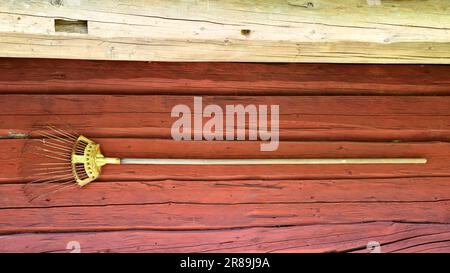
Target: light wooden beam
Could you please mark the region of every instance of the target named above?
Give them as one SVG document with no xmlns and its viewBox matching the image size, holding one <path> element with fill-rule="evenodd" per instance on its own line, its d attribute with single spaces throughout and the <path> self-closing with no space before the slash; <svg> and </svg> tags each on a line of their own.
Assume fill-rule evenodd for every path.
<svg viewBox="0 0 450 273">
<path fill-rule="evenodd" d="M 385 0 L 275 0 L 244 1 L 234 0 L 209 1 L 201 0 L 169 1 L 123 0 L 37 0 L 33 1 L 9 0 L 0 2 L 0 57 L 36 57 L 90 59 L 165 61 L 228 61 L 273 62 L 412 63 L 450 63 L 450 2 L 446 0 L 411 0 L 407 1 Z"/>
</svg>

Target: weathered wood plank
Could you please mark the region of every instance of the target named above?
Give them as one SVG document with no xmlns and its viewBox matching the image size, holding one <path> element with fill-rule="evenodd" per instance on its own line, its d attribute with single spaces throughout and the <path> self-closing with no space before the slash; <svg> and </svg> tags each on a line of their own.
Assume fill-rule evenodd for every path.
<svg viewBox="0 0 450 273">
<path fill-rule="evenodd" d="M 449 6 L 446 0 L 414 1 L 381 1 L 379 6 L 364 0 L 341 1 L 335 0 L 316 0 L 307 2 L 294 0 L 282 0 L 247 2 L 230 0 L 224 1 L 130 1 L 91 1 L 81 3 L 77 1 L 16 1 L 3 3 L 0 7 L 0 57 L 15 57 L 83 58 L 90 59 L 167 61 L 228 61 L 285 62 L 436 63 L 450 63 Z M 54 19 L 87 21 L 86 27 L 81 27 L 79 33 L 56 31 Z"/>
<path fill-rule="evenodd" d="M 427 94 L 434 95 L 444 95 L 450 93 L 450 66 L 442 65 L 379 65 L 331 64 L 274 64 L 228 63 L 130 62 L 44 59 L 12 58 L 0 58 L 0 93 L 18 93 L 123 94 L 157 94 L 254 95 L 370 95 L 378 94 L 397 95 Z"/>
<path fill-rule="evenodd" d="M 184 204 L 171 203 L 161 204 L 93 206 L 1 209 L 1 218 L 0 233 L 49 232 L 90 231 L 138 230 L 200 230 L 287 226 L 295 225 L 344 224 L 374 222 L 397 222 L 450 224 L 450 201 L 436 201 L 438 202 L 360 203 L 323 203 L 267 204 Z"/>
<path fill-rule="evenodd" d="M 0 186 L 0 208 L 24 208 L 115 205 L 134 204 L 161 204 L 165 203 L 182 204 L 268 204 L 283 203 L 287 204 L 304 203 L 362 203 L 431 202 L 450 201 L 450 178 L 405 178 L 304 180 L 281 180 L 277 181 L 255 180 L 220 181 L 175 181 L 169 180 L 157 181 L 96 182 L 83 189 L 74 188 L 56 192 L 43 198 L 30 200 L 31 196 L 48 192 L 49 187 L 36 184 L 28 185 L 25 189 L 23 184 L 4 184 Z"/>
<path fill-rule="evenodd" d="M 311 252 L 352 251 L 369 252 L 366 245 L 371 241 L 378 241 L 381 245 L 380 252 L 446 252 L 450 251 L 450 245 L 447 239 L 450 232 L 450 225 L 428 224 L 380 223 L 322 225 L 270 228 L 253 228 L 237 230 L 195 231 L 125 231 L 103 232 L 55 233 L 0 235 L 0 252 L 68 252 L 72 250 L 67 248 L 67 244 L 71 241 L 80 242 L 80 252 Z M 443 241 L 438 245 L 434 242 L 438 240 Z"/>
<path fill-rule="evenodd" d="M 395 140 L 408 141 L 450 141 L 450 125 L 447 120 L 450 115 L 450 97 L 444 96 L 254 96 L 203 96 L 203 105 L 216 104 L 225 111 L 227 105 L 279 105 L 280 113 L 279 123 L 281 140 L 312 140 L 391 141 Z M 91 136 L 106 137 L 171 138 L 171 126 L 179 117 L 171 117 L 172 107 L 181 104 L 189 105 L 193 114 L 194 96 L 172 96 L 156 95 L 152 96 L 108 95 L 4 95 L 0 101 L 0 135 L 6 137 L 12 133 L 27 133 L 37 125 L 45 123 L 67 123 Z M 204 122 L 210 118 L 203 118 Z"/>
<path fill-rule="evenodd" d="M 228 141 L 182 141 L 142 139 L 95 139 L 101 146 L 105 155 L 120 157 L 203 158 L 228 158 L 303 157 L 307 158 L 336 157 L 424 157 L 428 159 L 427 164 L 377 165 L 375 169 L 373 165 L 280 165 L 275 167 L 268 165 L 263 165 L 219 166 L 212 166 L 166 165 L 151 166 L 139 165 L 108 165 L 104 167 L 99 181 L 148 181 L 172 179 L 185 181 L 190 180 L 202 181 L 219 180 L 286 180 L 309 179 L 378 178 L 409 177 L 427 177 L 450 176 L 450 143 L 406 143 L 342 142 L 282 142 L 277 151 L 264 153 L 259 152 L 259 142 Z M 32 180 L 29 162 L 21 156 L 24 145 L 27 141 L 23 139 L 5 139 L 0 141 L 0 162 L 3 167 L 0 173 L 0 182 L 5 183 L 22 183 Z"/>
</svg>

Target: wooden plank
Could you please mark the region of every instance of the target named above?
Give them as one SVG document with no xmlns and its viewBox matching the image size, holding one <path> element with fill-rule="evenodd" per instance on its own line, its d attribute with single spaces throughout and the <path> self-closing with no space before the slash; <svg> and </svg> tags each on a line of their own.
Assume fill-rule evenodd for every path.
<svg viewBox="0 0 450 273">
<path fill-rule="evenodd" d="M 450 97 L 442 96 L 275 96 L 203 96 L 203 106 L 214 103 L 224 109 L 228 105 L 279 105 L 280 111 L 279 123 L 281 140 L 321 140 L 370 141 L 392 141 L 396 140 L 407 141 L 450 141 L 450 125 L 447 120 L 450 113 Z M 115 95 L 4 95 L 0 101 L 0 136 L 6 137 L 15 133 L 27 133 L 43 123 L 68 123 L 89 136 L 106 137 L 171 138 L 171 126 L 179 118 L 171 117 L 172 107 L 181 104 L 189 105 L 193 113 L 194 96 L 165 96 L 161 95 L 149 96 Z M 210 118 L 203 118 L 204 122 Z"/>
<path fill-rule="evenodd" d="M 268 62 L 411 63 L 449 63 L 450 57 L 448 2 L 444 0 L 416 1 L 382 1 L 379 5 L 363 0 L 340 1 L 336 0 L 317 0 L 308 2 L 293 0 L 260 1 L 249 3 L 231 0 L 223 1 L 151 1 L 92 1 L 81 3 L 77 1 L 20 1 L 3 4 L 0 8 L 0 56 L 9 57 L 83 58 L 90 59 L 162 61 L 223 61 Z M 60 32 L 54 19 L 87 21 L 86 27 L 80 28 L 80 33 Z"/>
<path fill-rule="evenodd" d="M 448 78 L 450 67 L 443 65 L 368 65 L 342 64 L 264 64 L 242 63 L 185 63 L 95 61 L 77 60 L 1 58 L 0 63 L 0 93 L 27 93 L 113 94 L 158 94 L 259 95 L 369 95 L 379 94 L 396 95 L 444 95 L 450 93 L 450 82 Z"/>
<path fill-rule="evenodd" d="M 450 246 L 447 239 L 450 231 L 450 225 L 428 224 L 380 223 L 322 225 L 268 228 L 253 228 L 237 230 L 193 231 L 129 231 L 66 233 L 44 233 L 5 235 L 0 236 L 0 252 L 68 252 L 72 250 L 67 248 L 67 244 L 72 241 L 79 242 L 81 252 L 317 252 L 352 251 L 369 252 L 366 245 L 371 241 L 378 241 L 381 245 L 381 252 L 449 252 Z M 439 240 L 443 241 L 437 246 Z"/>
<path fill-rule="evenodd" d="M 450 200 L 450 178 L 432 177 L 427 178 L 396 178 L 374 179 L 339 179 L 317 180 L 276 180 L 272 181 L 260 180 L 206 181 L 175 181 L 171 180 L 157 181 L 98 182 L 91 184 L 87 187 L 82 189 L 77 188 L 60 191 L 42 198 L 30 200 L 31 196 L 46 192 L 49 187 L 36 184 L 28 185 L 25 191 L 23 184 L 4 184 L 0 186 L 0 208 L 25 208 L 83 206 L 98 206 L 136 204 L 163 204 L 167 203 L 176 204 L 253 204 L 266 203 L 271 204 L 282 203 L 286 204 L 305 203 L 355 203 L 438 202 Z"/>
<path fill-rule="evenodd" d="M 161 204 L 93 206 L 1 209 L 2 224 L 0 226 L 0 233 L 49 232 L 94 231 L 137 230 L 194 230 L 231 229 L 257 227 L 268 227 L 302 225 L 333 224 L 344 224 L 374 222 L 394 222 L 450 224 L 450 201 L 436 202 L 362 203 L 312 203 L 276 204 L 265 203 L 257 204 L 181 204 L 171 203 Z"/>
<path fill-rule="evenodd" d="M 235 166 L 211 166 L 167 165 L 150 166 L 140 165 L 108 165 L 104 167 L 99 181 L 148 181 L 173 179 L 185 181 L 190 180 L 202 181 L 213 180 L 284 180 L 311 179 L 378 178 L 409 177 L 435 177 L 442 176 L 446 177 L 450 175 L 450 143 L 421 143 L 339 142 L 282 142 L 277 151 L 264 153 L 259 152 L 259 142 L 229 141 L 193 141 L 189 142 L 183 141 L 143 139 L 96 139 L 102 146 L 103 153 L 110 156 L 128 157 L 206 158 L 204 157 L 216 158 L 221 157 L 225 158 L 302 157 L 391 157 L 424 157 L 428 159 L 427 164 L 401 165 L 370 165 L 303 165 L 299 166 L 281 165 L 275 168 L 269 165 Z M 22 150 L 27 140 L 19 139 L 5 139 L 0 141 L 0 162 L 4 167 L 0 173 L 0 183 L 21 183 L 32 180 L 30 162 L 23 157 Z"/>
</svg>

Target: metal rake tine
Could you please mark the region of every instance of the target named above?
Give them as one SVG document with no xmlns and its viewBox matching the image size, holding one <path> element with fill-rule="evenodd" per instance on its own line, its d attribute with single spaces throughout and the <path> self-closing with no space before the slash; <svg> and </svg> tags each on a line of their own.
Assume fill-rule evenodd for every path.
<svg viewBox="0 0 450 273">
<path fill-rule="evenodd" d="M 71 176 L 67 175 L 61 176 L 63 175 L 59 175 L 55 177 L 51 178 L 42 178 L 33 180 L 27 183 L 27 184 L 31 185 L 32 184 L 37 184 L 35 183 L 44 184 L 53 183 L 55 182 L 69 180 L 67 179 L 73 178 L 73 173 Z M 56 178 L 57 177 L 59 178 Z"/>
<path fill-rule="evenodd" d="M 74 136 L 69 133 L 57 128 L 52 125 L 47 125 L 47 129 L 48 128 L 53 131 L 69 138 L 76 140 L 79 137 Z"/>
<path fill-rule="evenodd" d="M 56 181 L 44 182 L 43 183 L 35 184 L 33 185 L 48 185 L 53 183 L 62 182 L 57 184 L 63 184 L 74 183 L 74 179 L 72 178 L 67 178 L 65 179 Z M 33 184 L 27 183 L 24 187 L 24 191 L 27 191 L 32 185 Z M 50 189 L 54 187 L 52 186 L 51 186 Z"/>
<path fill-rule="evenodd" d="M 49 171 L 54 170 L 67 170 L 68 168 L 63 166 L 59 166 L 59 167 L 42 168 L 32 168 L 30 169 L 36 171 L 51 170 Z"/>
<path fill-rule="evenodd" d="M 37 184 L 43 185 L 55 183 L 63 182 L 74 179 L 72 175 L 66 175 L 63 177 L 47 180 L 39 183 Z"/>
<path fill-rule="evenodd" d="M 46 192 L 42 194 L 35 196 L 30 199 L 30 202 L 34 201 L 36 199 L 53 194 L 62 190 L 65 189 L 72 187 L 77 186 L 73 181 L 69 181 L 69 182 L 64 183 L 60 185 L 59 184 L 60 188 L 54 190 L 49 192 Z M 66 185 L 66 184 L 68 183 L 72 183 L 74 184 Z"/>
<path fill-rule="evenodd" d="M 36 149 L 43 152 L 51 153 L 57 155 L 65 156 L 69 155 L 70 157 L 71 153 L 72 152 L 63 152 L 51 150 L 44 148 L 36 146 L 37 147 L 33 147 Z"/>
<path fill-rule="evenodd" d="M 43 172 L 35 174 L 37 176 L 41 176 L 48 175 L 52 174 L 65 173 L 71 172 L 71 170 L 69 170 L 66 168 L 67 169 L 54 170 L 46 172 Z"/>
<path fill-rule="evenodd" d="M 72 150 L 72 148 L 65 146 L 59 145 L 55 143 L 43 142 L 42 141 L 41 145 L 49 147 L 63 151 L 66 151 L 71 152 Z"/>
<path fill-rule="evenodd" d="M 61 122 L 61 126 L 62 125 L 72 133 L 76 136 L 80 135 L 70 124 L 62 120 L 59 116 L 54 116 Z M 55 127 L 55 125 L 53 124 L 51 124 L 48 122 L 45 123 L 46 126 L 50 126 Z"/>
<path fill-rule="evenodd" d="M 35 149 L 45 152 L 51 153 L 57 155 L 66 156 L 70 156 L 71 154 L 70 152 L 62 153 L 64 152 L 59 152 L 43 148 L 39 147 L 35 147 Z"/>
<path fill-rule="evenodd" d="M 31 154 L 38 155 L 38 156 L 42 156 L 53 159 L 63 161 L 67 161 L 69 160 L 70 162 L 70 157 L 69 159 L 67 158 L 62 158 L 58 157 L 45 154 L 35 152 L 31 152 Z"/>
<path fill-rule="evenodd" d="M 78 136 L 80 135 L 70 124 L 66 123 L 64 123 L 65 127 L 75 135 Z"/>
<path fill-rule="evenodd" d="M 45 136 L 42 134 L 46 133 L 41 129 L 43 128 L 41 128 L 38 130 L 33 131 L 35 135 L 41 136 Z M 38 139 L 36 140 L 41 140 L 39 139 Z"/>
<path fill-rule="evenodd" d="M 30 166 L 41 166 L 56 165 L 70 165 L 70 164 L 68 161 L 67 163 L 63 162 L 48 162 L 44 163 L 35 163 Z"/>
<path fill-rule="evenodd" d="M 36 133 L 34 134 L 36 134 L 40 137 L 42 138 L 40 139 L 37 140 L 39 141 L 46 141 L 44 140 L 49 139 L 53 136 L 49 135 L 50 134 L 46 131 L 42 130 L 38 130 L 34 132 Z"/>
<path fill-rule="evenodd" d="M 70 183 L 76 184 L 74 180 L 73 179 L 71 180 L 67 180 L 63 182 L 55 184 L 51 184 L 47 190 L 60 187 L 62 185 L 66 185 Z M 46 183 L 45 185 L 47 185 Z"/>
<path fill-rule="evenodd" d="M 66 143 L 65 145 L 69 144 L 73 144 L 74 141 L 70 141 L 65 138 L 51 134 L 51 133 L 46 132 L 44 133 L 43 131 L 42 136 L 44 136 L 45 137 L 61 143 Z"/>
</svg>

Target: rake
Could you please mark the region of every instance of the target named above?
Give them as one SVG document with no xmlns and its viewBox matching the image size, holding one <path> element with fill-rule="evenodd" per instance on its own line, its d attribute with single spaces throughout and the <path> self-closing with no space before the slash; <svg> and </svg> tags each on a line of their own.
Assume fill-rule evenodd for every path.
<svg viewBox="0 0 450 273">
<path fill-rule="evenodd" d="M 107 164 L 116 164 L 179 165 L 280 165 L 307 164 L 424 164 L 428 160 L 424 158 L 316 158 L 244 159 L 235 158 L 231 159 L 193 159 L 147 158 L 122 158 L 106 157 L 101 153 L 100 145 L 88 138 L 75 132 L 71 129 L 65 130 L 56 127 L 52 125 L 47 125 L 45 130 L 38 131 L 42 139 L 34 139 L 34 144 L 30 146 L 28 151 L 36 157 L 33 161 L 35 166 L 29 169 L 33 175 L 39 177 L 28 184 L 41 183 L 45 184 L 52 183 L 57 183 L 58 188 L 54 191 L 61 190 L 61 185 L 66 185 L 71 186 L 75 185 L 82 187 L 97 179 L 101 174 L 102 167 Z"/>
</svg>

